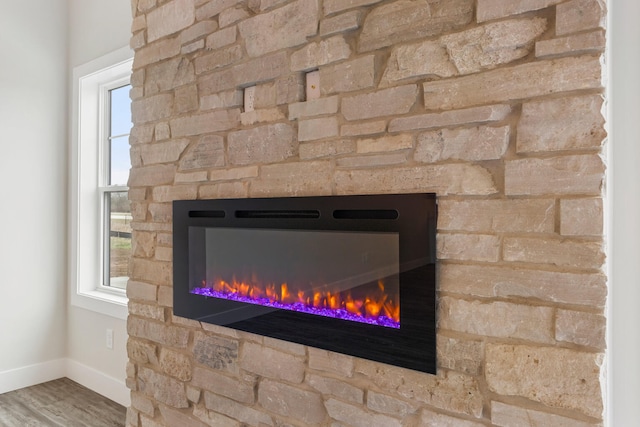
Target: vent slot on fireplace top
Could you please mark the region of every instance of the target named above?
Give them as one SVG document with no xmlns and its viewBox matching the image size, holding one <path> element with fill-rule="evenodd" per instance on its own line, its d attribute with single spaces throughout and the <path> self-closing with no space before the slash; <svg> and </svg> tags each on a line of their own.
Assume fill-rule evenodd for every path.
<svg viewBox="0 0 640 427">
<path fill-rule="evenodd" d="M 315 219 L 320 218 L 320 212 L 317 210 L 235 210 L 235 218 L 250 219 Z"/>
</svg>

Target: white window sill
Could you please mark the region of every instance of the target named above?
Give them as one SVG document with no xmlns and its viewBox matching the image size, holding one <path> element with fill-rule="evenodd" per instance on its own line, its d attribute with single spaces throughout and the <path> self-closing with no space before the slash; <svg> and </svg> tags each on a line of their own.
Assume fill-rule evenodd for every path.
<svg viewBox="0 0 640 427">
<path fill-rule="evenodd" d="M 128 313 L 128 300 L 124 292 L 104 290 L 95 290 L 91 291 L 79 291 L 71 295 L 71 304 L 84 309 L 93 311 L 119 319 L 126 320 Z"/>
</svg>

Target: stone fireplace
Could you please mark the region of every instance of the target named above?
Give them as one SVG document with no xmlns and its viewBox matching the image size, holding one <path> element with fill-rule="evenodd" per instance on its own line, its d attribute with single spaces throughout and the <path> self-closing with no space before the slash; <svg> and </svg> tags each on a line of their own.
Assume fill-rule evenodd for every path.
<svg viewBox="0 0 640 427">
<path fill-rule="evenodd" d="M 132 47 L 136 50 L 133 69 L 130 199 L 132 203 L 134 252 L 127 293 L 129 297 L 127 382 L 133 396 L 126 423 L 131 426 L 462 426 L 602 425 L 604 379 L 606 279 L 603 237 L 604 147 L 603 84 L 606 10 L 601 0 L 533 0 L 525 3 L 492 0 L 133 0 Z M 438 203 L 436 248 L 437 334 L 437 371 L 435 375 L 174 315 L 172 202 L 181 200 L 250 199 L 416 193 L 435 193 Z"/>
</svg>

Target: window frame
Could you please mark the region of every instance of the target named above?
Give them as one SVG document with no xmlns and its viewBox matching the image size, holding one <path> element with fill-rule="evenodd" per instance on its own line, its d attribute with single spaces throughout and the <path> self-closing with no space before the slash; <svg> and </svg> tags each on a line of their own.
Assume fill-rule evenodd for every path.
<svg viewBox="0 0 640 427">
<path fill-rule="evenodd" d="M 103 158 L 106 148 L 104 142 L 109 129 L 103 114 L 108 106 L 108 89 L 129 84 L 133 61 L 133 51 L 128 47 L 124 47 L 73 69 L 72 78 L 72 98 L 70 164 L 70 227 L 71 233 L 70 248 L 70 301 L 71 305 L 100 313 L 121 319 L 126 319 L 128 312 L 126 290 L 103 285 L 105 254 L 104 246 L 105 224 L 104 194 L 105 172 Z M 128 187 L 120 186 L 116 188 L 127 191 Z M 110 191 L 117 187 L 110 187 Z"/>
</svg>

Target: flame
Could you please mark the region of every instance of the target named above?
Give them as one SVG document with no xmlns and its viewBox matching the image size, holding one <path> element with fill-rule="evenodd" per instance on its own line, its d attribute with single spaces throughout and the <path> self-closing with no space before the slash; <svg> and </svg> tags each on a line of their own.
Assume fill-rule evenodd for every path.
<svg viewBox="0 0 640 427">
<path fill-rule="evenodd" d="M 325 290 L 312 290 L 308 292 L 301 290 L 291 291 L 288 283 L 282 283 L 278 286 L 274 283 L 261 284 L 254 273 L 248 282 L 233 277 L 230 282 L 220 279 L 209 282 L 202 281 L 202 287 L 229 294 L 234 294 L 256 300 L 266 298 L 271 302 L 277 302 L 287 304 L 301 303 L 311 307 L 338 310 L 343 309 L 354 315 L 374 319 L 384 316 L 396 322 L 400 322 L 400 308 L 398 303 L 386 293 L 383 280 L 378 281 L 377 288 L 368 293 L 366 297 L 360 298 L 354 298 L 350 292 L 336 292 Z"/>
</svg>

